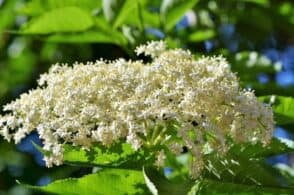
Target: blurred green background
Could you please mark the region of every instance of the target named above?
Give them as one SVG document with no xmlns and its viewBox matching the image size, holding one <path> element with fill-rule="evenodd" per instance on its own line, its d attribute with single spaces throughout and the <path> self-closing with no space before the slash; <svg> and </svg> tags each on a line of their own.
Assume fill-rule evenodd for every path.
<svg viewBox="0 0 294 195">
<path fill-rule="evenodd" d="M 108 59 L 115 59 L 121 57 L 129 59 L 139 59 L 134 54 L 133 50 L 136 46 L 149 40 L 165 40 L 170 47 L 179 47 L 190 49 L 196 56 L 207 55 L 222 55 L 227 58 L 233 70 L 238 73 L 242 86 L 246 88 L 253 88 L 258 96 L 274 94 L 294 97 L 294 3 L 290 0 L 204 0 L 165 0 L 161 1 L 153 0 L 53 0 L 0 0 L 0 102 L 1 106 L 36 86 L 36 81 L 41 73 L 46 72 L 51 65 L 58 62 L 67 63 L 94 61 L 101 58 Z M 18 185 L 15 180 L 35 185 L 44 185 L 55 179 L 81 175 L 91 170 L 86 168 L 82 169 L 64 166 L 47 169 L 44 165 L 41 154 L 32 146 L 31 141 L 41 144 L 36 134 L 32 134 L 21 143 L 16 146 L 12 143 L 8 143 L 0 137 L 0 195 L 4 194 L 17 195 L 34 193 Z M 294 179 L 294 155 L 282 155 L 267 160 L 272 165 L 279 163 L 280 170 Z M 274 136 L 282 137 L 294 140 L 294 124 L 277 127 Z"/>
</svg>

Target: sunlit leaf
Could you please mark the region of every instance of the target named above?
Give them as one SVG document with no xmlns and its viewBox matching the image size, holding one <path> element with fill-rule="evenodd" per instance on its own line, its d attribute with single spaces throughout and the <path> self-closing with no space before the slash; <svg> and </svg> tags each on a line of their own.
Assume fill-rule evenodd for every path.
<svg viewBox="0 0 294 195">
<path fill-rule="evenodd" d="M 3 7 L 1 7 L 0 16 L 0 33 L 4 30 L 8 30 L 4 28 L 6 28 L 11 25 L 12 25 L 14 20 L 14 16 L 11 15 L 12 12 L 13 14 L 15 1 L 16 0 L 6 1 Z M 0 49 L 1 47 L 1 39 L 0 41 Z"/>
<path fill-rule="evenodd" d="M 122 26 L 123 25 L 130 24 L 134 25 L 138 27 L 142 27 L 141 21 L 139 20 L 143 19 L 139 17 L 139 5 L 140 5 L 142 1 L 132 0 L 106 0 L 104 1 L 103 2 L 103 10 L 106 20 L 111 23 L 114 28 L 117 28 Z M 143 17 L 143 13 L 146 17 L 146 11 L 145 11 L 141 8 L 140 10 L 142 15 L 141 16 Z"/>
<path fill-rule="evenodd" d="M 53 42 L 66 43 L 110 43 L 119 44 L 122 42 L 121 39 L 119 39 L 113 36 L 109 36 L 109 34 L 107 34 L 101 31 L 85 31 L 87 32 L 75 33 L 66 33 L 60 34 L 62 33 L 51 35 L 47 38 L 47 41 Z"/>
<path fill-rule="evenodd" d="M 34 18 L 28 23 L 27 23 L 21 28 L 21 33 L 28 34 L 46 34 L 55 33 L 76 32 L 80 32 L 86 30 L 90 28 L 94 25 L 94 21 L 89 13 L 77 7 L 64 7 L 47 12 L 38 17 Z"/>
<path fill-rule="evenodd" d="M 291 184 L 290 185 L 294 186 L 294 166 L 290 166 L 286 164 L 282 163 L 278 163 L 274 166 L 286 179 L 287 177 L 287 181 Z"/>
<path fill-rule="evenodd" d="M 37 16 L 42 14 L 46 12 L 53 11 L 51 10 L 72 6 L 77 7 L 91 11 L 95 9 L 101 8 L 101 1 L 85 0 L 81 1 L 77 0 L 61 0 L 63 1 L 57 0 L 45 0 L 47 1 L 39 0 L 31 0 L 33 1 L 28 1 L 28 2 L 18 9 L 18 14 L 19 13 L 30 16 Z"/>
<path fill-rule="evenodd" d="M 118 195 L 129 194 L 145 194 L 148 190 L 145 184 L 143 175 L 141 171 L 130 170 L 118 169 L 104 169 L 94 174 L 87 175 L 81 178 L 75 179 L 71 178 L 62 180 L 58 180 L 51 183 L 46 186 L 32 186 L 26 185 L 27 187 L 47 193 L 51 193 L 63 195 L 78 195 L 82 194 L 87 195 L 103 194 L 108 195 L 114 194 Z"/>
<path fill-rule="evenodd" d="M 132 156 L 135 152 L 132 148 L 130 144 L 117 144 L 109 148 L 105 147 L 106 146 L 98 145 L 93 147 L 88 151 L 80 147 L 76 146 L 65 145 L 64 148 L 65 149 L 64 156 L 64 160 L 65 162 L 74 164 L 85 163 L 95 165 L 118 165 L 122 163 L 128 159 L 128 157 Z"/>
<path fill-rule="evenodd" d="M 161 6 L 160 11 L 161 17 L 163 21 L 165 27 L 168 31 L 172 29 L 181 18 L 188 10 L 193 8 L 198 1 L 199 0 L 163 0 Z"/>
<path fill-rule="evenodd" d="M 215 32 L 212 30 L 197 30 L 197 31 L 189 35 L 189 41 L 194 42 L 199 42 L 207 40 L 213 38 L 215 36 Z"/>
<path fill-rule="evenodd" d="M 269 0 L 240 0 L 243 2 L 247 3 L 251 3 L 262 6 L 266 7 L 270 5 L 270 4 Z"/>
<path fill-rule="evenodd" d="M 70 164 L 82 165 L 101 166 L 106 166 L 117 167 L 117 166 L 136 169 L 140 169 L 144 165 L 152 164 L 154 161 L 153 157 L 150 152 L 142 150 L 136 151 L 133 150 L 130 144 L 124 143 L 117 143 L 109 147 L 104 146 L 99 144 L 92 146 L 90 150 L 85 150 L 80 147 L 76 146 L 65 145 L 64 148 L 65 149 L 64 154 L 64 159 L 65 163 Z"/>
<path fill-rule="evenodd" d="M 112 23 L 114 23 L 113 22 L 119 13 L 122 7 L 126 0 L 102 0 L 102 6 L 104 15 L 107 20 L 108 21 Z"/>
<path fill-rule="evenodd" d="M 191 180 L 187 180 L 183 182 L 179 183 L 172 182 L 168 180 L 161 174 L 155 169 L 150 167 L 144 167 L 143 172 L 145 180 L 145 182 L 147 186 L 152 193 L 153 195 L 157 195 L 166 194 L 172 195 L 187 194 L 190 190 L 193 185 L 193 181 Z"/>
<path fill-rule="evenodd" d="M 258 158 L 254 158 L 246 157 L 241 155 L 229 154 L 224 157 L 214 153 L 205 156 L 205 168 L 203 172 L 203 177 L 224 182 L 230 182 L 232 181 L 237 184 L 256 185 L 256 186 L 260 185 L 265 186 L 282 186 L 281 182 L 277 179 L 278 173 L 275 169 L 271 168 L 268 164 L 267 166 L 264 161 Z"/>
<path fill-rule="evenodd" d="M 134 23 L 138 23 L 139 22 L 138 9 L 138 5 L 137 0 L 125 0 L 124 4 L 123 5 L 118 13 L 116 18 L 115 18 L 113 26 L 116 28 L 121 26 L 121 25 L 126 23 L 124 22 L 128 19 L 133 19 Z"/>
<path fill-rule="evenodd" d="M 271 103 L 274 112 L 275 120 L 278 125 L 283 125 L 287 124 L 294 123 L 294 98 L 290 97 L 280 96 L 263 96 L 258 98 L 260 99 L 260 100 L 267 103 Z"/>
</svg>

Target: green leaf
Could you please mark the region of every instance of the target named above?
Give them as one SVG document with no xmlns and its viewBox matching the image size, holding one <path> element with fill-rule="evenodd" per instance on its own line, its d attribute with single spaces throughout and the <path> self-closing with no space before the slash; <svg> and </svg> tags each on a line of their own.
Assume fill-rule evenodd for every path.
<svg viewBox="0 0 294 195">
<path fill-rule="evenodd" d="M 276 179 L 281 176 L 277 171 L 265 163 L 264 158 L 280 154 L 293 152 L 294 148 L 293 143 L 286 140 L 281 140 L 273 138 L 268 146 L 264 146 L 260 143 L 253 144 L 249 143 L 239 144 L 235 144 L 229 149 L 228 153 L 224 156 L 217 155 L 216 153 L 212 153 L 205 156 L 205 170 L 202 177 L 229 182 L 233 181 L 238 184 L 254 185 L 273 186 L 281 186 L 281 181 Z"/>
<path fill-rule="evenodd" d="M 52 11 L 52 10 L 66 7 L 70 7 L 72 6 L 81 8 L 87 10 L 91 11 L 91 12 L 100 8 L 101 8 L 101 1 L 85 0 L 81 1 L 77 0 L 61 0 L 63 1 L 57 0 L 45 0 L 47 1 L 39 0 L 33 0 L 25 3 L 18 11 L 19 13 L 30 16 L 37 16 L 46 12 Z"/>
<path fill-rule="evenodd" d="M 94 146 L 88 151 L 82 148 L 77 146 L 65 145 L 64 148 L 64 160 L 66 163 L 75 164 L 104 165 L 102 166 L 110 165 L 117 166 L 121 164 L 127 160 L 135 154 L 135 152 L 132 148 L 130 144 L 122 143 L 123 144 L 118 143 L 108 148 L 102 145 L 98 144 Z"/>
<path fill-rule="evenodd" d="M 143 22 L 145 27 L 148 26 L 156 28 L 161 28 L 159 27 L 160 25 L 160 17 L 158 13 L 149 12 L 146 8 L 142 8 L 141 10 L 143 19 Z"/>
<path fill-rule="evenodd" d="M 60 33 L 52 35 L 47 38 L 47 41 L 52 42 L 72 43 L 107 43 L 120 44 L 123 42 L 121 38 L 113 36 L 110 36 L 110 34 L 105 33 L 102 31 L 96 30 L 98 31 L 89 31 L 78 33 Z"/>
<path fill-rule="evenodd" d="M 294 186 L 294 166 L 290 166 L 286 164 L 282 163 L 278 163 L 274 166 L 286 179 L 287 177 L 287 180 L 289 184 L 289 185 Z"/>
<path fill-rule="evenodd" d="M 143 173 L 145 182 L 150 192 L 154 195 L 158 195 L 158 191 L 156 186 L 154 184 L 149 178 L 145 171 L 144 167 L 143 166 Z"/>
<path fill-rule="evenodd" d="M 207 40 L 213 38 L 215 36 L 215 32 L 212 30 L 197 30 L 197 31 L 189 35 L 188 39 L 190 40 L 188 41 L 195 42 L 199 42 Z"/>
<path fill-rule="evenodd" d="M 126 46 L 128 42 L 126 38 L 123 34 L 123 33 L 113 28 L 112 27 L 106 20 L 106 19 L 102 17 L 102 15 L 98 16 L 100 17 L 95 18 L 95 25 L 99 30 L 100 32 L 108 35 L 111 39 L 116 40 L 120 43 L 121 46 Z"/>
<path fill-rule="evenodd" d="M 282 125 L 294 123 L 294 98 L 290 97 L 280 96 L 263 96 L 258 99 L 266 103 L 271 103 L 274 113 L 275 121 L 278 125 Z"/>
<path fill-rule="evenodd" d="M 47 193 L 51 193 L 65 195 L 94 195 L 98 194 L 105 195 L 109 195 L 116 194 L 114 195 L 135 194 L 145 194 L 148 190 L 145 184 L 143 175 L 141 171 L 130 170 L 118 169 L 104 169 L 94 174 L 87 175 L 81 178 L 75 179 L 69 178 L 71 179 L 58 180 L 46 186 L 36 186 L 24 185 L 32 189 L 38 190 Z"/>
<path fill-rule="evenodd" d="M 218 181 L 205 179 L 204 180 L 198 181 L 192 189 L 189 195 L 204 194 L 256 194 L 270 194 L 274 195 L 279 194 L 294 194 L 294 188 L 271 187 L 258 186 L 252 185 L 238 184 L 231 182 Z"/>
<path fill-rule="evenodd" d="M 241 83 L 244 87 L 248 86 L 248 85 L 254 89 L 257 96 L 266 96 L 274 94 L 278 94 L 281 96 L 293 96 L 294 86 L 288 86 L 286 87 L 278 85 L 277 83 L 273 81 L 269 81 L 269 82 L 264 84 L 257 81 L 257 80 L 253 82 L 249 82 Z M 251 72 L 251 70 L 248 70 L 248 72 Z M 241 79 L 242 81 L 242 78 Z"/>
<path fill-rule="evenodd" d="M 137 0 L 104 0 L 102 6 L 103 4 L 103 10 L 106 20 L 111 23 L 114 28 L 116 28 L 120 27 L 124 24 L 130 24 L 128 23 L 135 24 L 137 27 L 140 23 L 138 11 L 138 4 Z"/>
<path fill-rule="evenodd" d="M 260 143 L 253 144 L 249 143 L 241 144 L 236 144 L 231 147 L 226 155 L 222 156 L 215 153 L 205 155 L 205 168 L 202 174 L 203 177 L 227 182 L 233 182 L 237 184 L 255 185 L 272 186 L 281 186 L 284 181 L 286 181 L 284 177 L 283 179 L 280 173 L 265 163 L 265 157 L 268 157 L 280 154 L 294 152 L 294 143 L 289 140 L 282 140 L 273 138 L 268 146 L 264 146 Z"/>
<path fill-rule="evenodd" d="M 289 148 L 290 148 L 291 152 L 293 152 L 294 150 L 294 141 L 289 139 L 283 138 L 278 138 L 279 140 Z"/>
<path fill-rule="evenodd" d="M 17 0 L 10 0 L 12 1 L 8 1 L 3 5 L 1 5 L 1 9 L 0 16 L 1 20 L 0 21 L 0 31 L 2 34 L 2 31 L 9 27 L 13 24 L 14 20 L 14 15 L 11 14 L 14 12 L 14 8 L 16 1 Z M 1 41 L 0 39 L 0 45 L 1 43 L 2 39 Z"/>
<path fill-rule="evenodd" d="M 119 13 L 121 8 L 126 0 L 103 0 L 102 3 L 103 12 L 106 19 L 108 21 L 112 24 Z"/>
<path fill-rule="evenodd" d="M 286 153 L 294 152 L 294 147 L 283 139 L 272 138 L 271 142 L 267 146 L 263 146 L 262 143 L 259 142 L 255 144 L 248 143 L 242 144 L 235 144 L 230 150 L 230 152 L 235 154 L 236 155 L 242 155 L 243 157 L 252 158 L 259 158 L 268 157 L 281 154 Z"/>
<path fill-rule="evenodd" d="M 193 8 L 198 1 L 199 0 L 164 0 L 161 5 L 160 10 L 161 17 L 166 30 L 169 31 L 172 29 L 181 18 L 188 10 Z"/>
<path fill-rule="evenodd" d="M 106 19 L 109 23 L 111 23 L 114 28 L 118 28 L 124 25 L 128 25 L 135 26 L 140 28 L 141 31 L 144 26 L 149 26 L 158 27 L 159 25 L 159 14 L 149 12 L 147 8 L 147 1 L 145 0 L 106 0 L 104 1 L 103 2 L 103 9 L 104 15 Z"/>
<path fill-rule="evenodd" d="M 33 141 L 31 141 L 32 145 L 41 153 L 46 156 L 50 155 L 51 153 L 51 152 L 44 149 Z"/>
<path fill-rule="evenodd" d="M 136 21 L 133 21 L 138 24 L 139 23 L 138 10 L 138 5 L 137 0 L 125 0 L 124 4 L 123 5 L 118 13 L 116 18 L 115 19 L 113 24 L 114 28 L 115 28 L 119 27 L 123 25 L 127 19 L 131 19 Z"/>
<path fill-rule="evenodd" d="M 90 14 L 86 11 L 77 7 L 65 7 L 63 8 L 55 9 L 51 11 L 47 12 L 38 17 L 34 18 L 28 23 L 27 23 L 22 27 L 20 32 L 26 34 L 47 34 L 54 33 L 75 32 L 79 32 L 84 31 L 90 28 L 95 24 Z"/>
<path fill-rule="evenodd" d="M 237 155 L 229 153 L 224 157 L 220 156 L 215 153 L 205 156 L 205 168 L 202 174 L 203 178 L 207 178 L 220 181 L 227 182 L 233 182 L 237 184 L 255 185 L 270 186 L 281 186 L 281 182 L 276 179 L 280 176 L 278 172 L 274 169 L 268 165 L 266 165 L 263 159 L 246 157 L 241 155 L 242 154 Z"/>
<path fill-rule="evenodd" d="M 155 169 L 150 167 L 144 167 L 143 172 L 146 184 L 149 189 L 152 193 L 153 195 L 162 194 L 176 195 L 183 194 L 187 194 L 193 185 L 193 184 L 192 180 L 187 180 L 183 182 L 172 182 L 168 180 L 160 173 Z"/>
<path fill-rule="evenodd" d="M 89 151 L 77 146 L 65 145 L 64 148 L 64 163 L 71 164 L 93 166 L 120 167 L 136 169 L 141 169 L 142 166 L 152 164 L 154 161 L 154 157 L 150 151 L 146 151 L 142 149 L 138 151 L 133 150 L 130 144 L 124 143 L 117 143 L 109 147 L 104 146 L 100 144 L 93 145 Z"/>
<path fill-rule="evenodd" d="M 262 6 L 267 7 L 271 4 L 270 3 L 269 0 L 240 0 L 246 3 L 251 3 Z"/>
</svg>

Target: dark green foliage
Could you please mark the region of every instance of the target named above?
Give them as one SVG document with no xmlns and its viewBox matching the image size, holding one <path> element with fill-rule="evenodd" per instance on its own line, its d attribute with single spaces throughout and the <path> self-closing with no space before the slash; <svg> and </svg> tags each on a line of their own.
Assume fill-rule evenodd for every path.
<svg viewBox="0 0 294 195">
<path fill-rule="evenodd" d="M 277 187 L 265 187 L 250 185 L 239 184 L 228 182 L 223 182 L 212 180 L 201 180 L 194 186 L 189 194 L 189 195 L 204 194 L 241 194 L 245 195 L 250 194 L 265 194 L 269 195 L 284 194 L 292 194 L 294 193 L 294 189 L 289 189 Z"/>
</svg>

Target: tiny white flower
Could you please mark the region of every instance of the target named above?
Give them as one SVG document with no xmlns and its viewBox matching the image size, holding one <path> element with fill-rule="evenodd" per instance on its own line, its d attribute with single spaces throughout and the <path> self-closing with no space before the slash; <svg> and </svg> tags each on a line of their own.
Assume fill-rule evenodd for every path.
<svg viewBox="0 0 294 195">
<path fill-rule="evenodd" d="M 44 144 L 44 149 L 52 152 L 52 155 L 44 158 L 48 166 L 59 165 L 63 163 L 63 153 L 62 144 L 71 144 L 88 150 L 95 141 L 107 146 L 122 140 L 132 145 L 133 149 L 138 150 L 142 147 L 154 144 L 165 145 L 172 153 L 179 154 L 185 145 L 195 160 L 191 164 L 191 175 L 196 176 L 203 165 L 202 156 L 204 152 L 215 150 L 224 152 L 227 148 L 224 138 L 229 135 L 237 142 L 253 141 L 260 140 L 265 146 L 269 142 L 274 126 L 272 108 L 258 101 L 252 90 L 244 90 L 240 87 L 235 73 L 233 73 L 225 59 L 221 57 L 202 57 L 195 60 L 189 51 L 178 49 L 168 50 L 163 41 L 153 42 L 140 46 L 136 50 L 137 54 L 143 54 L 151 56 L 151 63 L 145 63 L 141 61 L 128 61 L 121 59 L 111 62 L 100 60 L 93 63 L 89 62 L 86 64 L 76 63 L 72 66 L 54 64 L 47 74 L 41 75 L 38 88 L 21 95 L 20 98 L 3 107 L 7 114 L 0 117 L 0 134 L 8 141 L 12 139 L 17 143 L 32 131 L 37 131 Z M 180 145 L 178 141 L 172 142 L 174 134 L 169 134 L 165 127 L 156 131 L 153 127 L 170 124 L 175 121 L 176 138 L 181 140 Z M 156 164 L 162 167 L 165 158 L 164 151 L 158 153 Z M 214 138 L 205 142 L 201 136 L 205 133 L 213 134 Z M 254 53 L 249 59 L 254 60 Z M 191 133 L 197 135 L 192 137 Z"/>
</svg>

